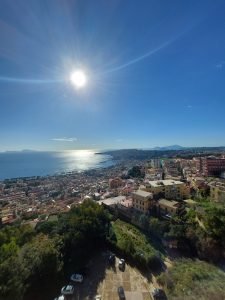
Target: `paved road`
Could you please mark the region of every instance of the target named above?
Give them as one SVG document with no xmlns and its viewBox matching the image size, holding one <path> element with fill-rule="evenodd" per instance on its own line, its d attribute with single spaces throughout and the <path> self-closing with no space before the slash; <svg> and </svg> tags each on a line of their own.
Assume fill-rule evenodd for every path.
<svg viewBox="0 0 225 300">
<path fill-rule="evenodd" d="M 114 267 L 109 266 L 106 253 L 102 253 L 102 254 L 95 257 L 91 262 L 89 267 L 89 271 L 82 284 L 75 284 L 75 295 L 67 300 L 93 300 L 95 295 L 101 295 L 103 300 L 119 300 L 117 290 L 119 286 L 123 286 L 125 294 L 127 300 L 151 300 L 150 291 L 152 284 L 147 282 L 147 279 L 142 276 L 138 270 L 134 268 L 127 264 L 124 272 L 120 271 L 118 267 L 119 257 L 116 258 L 116 263 Z"/>
</svg>

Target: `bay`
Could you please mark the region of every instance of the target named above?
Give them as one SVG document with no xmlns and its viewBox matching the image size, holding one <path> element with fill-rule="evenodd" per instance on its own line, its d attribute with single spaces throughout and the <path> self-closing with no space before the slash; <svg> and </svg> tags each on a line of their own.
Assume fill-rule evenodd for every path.
<svg viewBox="0 0 225 300">
<path fill-rule="evenodd" d="M 52 175 L 76 171 L 84 171 L 92 169 L 108 167 L 114 165 L 111 155 L 98 154 L 94 151 L 90 150 L 72 150 L 70 151 L 46 152 L 25 151 L 11 152 L 4 152 L 0 153 L 0 180 L 22 177 L 41 176 Z"/>
</svg>

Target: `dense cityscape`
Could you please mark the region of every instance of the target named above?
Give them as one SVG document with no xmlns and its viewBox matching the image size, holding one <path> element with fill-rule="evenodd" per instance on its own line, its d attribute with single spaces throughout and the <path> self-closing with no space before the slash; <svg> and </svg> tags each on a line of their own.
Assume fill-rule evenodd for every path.
<svg viewBox="0 0 225 300">
<path fill-rule="evenodd" d="M 37 222 L 45 216 L 46 220 L 52 214 L 68 211 L 73 205 L 77 205 L 86 199 L 90 199 L 98 201 L 103 204 L 114 203 L 114 202 L 123 206 L 123 201 L 129 212 L 131 208 L 148 214 L 152 208 L 160 204 L 160 200 L 154 201 L 156 197 L 168 199 L 167 205 L 175 208 L 179 204 L 191 205 L 186 200 L 186 204 L 182 201 L 193 198 L 192 199 L 206 195 L 212 202 L 221 203 L 225 202 L 225 157 L 223 153 L 219 156 L 193 157 L 192 159 L 168 158 L 156 158 L 149 160 L 126 161 L 117 163 L 115 166 L 103 169 L 99 169 L 82 172 L 71 172 L 67 174 L 54 176 L 22 178 L 5 180 L 0 183 L 1 221 L 1 225 L 10 224 L 24 218 L 32 219 Z M 142 202 L 139 208 L 135 204 L 135 191 L 148 191 L 148 201 L 143 196 Z M 142 207 L 146 200 L 148 204 Z M 134 169 L 134 176 L 130 175 Z M 135 168 L 137 168 L 137 174 L 135 174 Z M 117 199 L 118 195 L 123 197 Z M 126 204 L 130 201 L 128 207 Z"/>
<path fill-rule="evenodd" d="M 107 251 L 111 248 L 117 255 L 126 257 L 127 263 L 127 273 L 129 269 L 129 263 L 134 260 L 136 268 L 145 270 L 143 279 L 144 288 L 132 286 L 125 289 L 126 299 L 164 299 L 181 299 L 181 294 L 175 295 L 162 274 L 170 273 L 170 268 L 182 257 L 193 258 L 208 261 L 224 269 L 224 231 L 225 175 L 225 156 L 223 152 L 208 155 L 203 152 L 190 158 L 190 153 L 186 150 L 172 153 L 171 158 L 161 152 L 161 157 L 159 152 L 157 157 L 146 159 L 141 158 L 137 155 L 137 160 L 117 160 L 114 166 L 81 172 L 70 172 L 65 174 L 52 176 L 9 179 L 2 181 L 0 185 L 1 225 L 3 231 L 7 230 L 8 226 L 27 226 L 40 233 L 50 234 L 63 215 L 68 215 L 79 207 L 87 205 L 91 202 L 101 206 L 112 215 L 114 220 L 111 226 L 117 232 L 117 226 L 133 226 L 140 229 L 139 234 L 154 237 L 161 245 L 163 252 L 156 247 L 157 269 L 161 269 L 159 277 L 153 275 L 155 266 L 148 262 L 138 262 L 133 253 L 135 247 L 135 242 L 130 240 L 129 229 L 126 237 L 129 241 L 122 245 L 118 244 L 115 249 L 113 240 L 108 242 Z M 63 295 L 56 299 L 76 299 L 83 297 L 82 299 L 92 299 L 94 293 L 90 286 L 85 286 L 85 290 L 89 292 L 88 296 L 84 296 L 82 288 L 68 293 L 61 291 Z M 100 284 L 96 289 L 97 295 L 95 299 L 113 299 L 114 286 L 111 291 Z M 223 289 L 217 288 L 216 294 L 211 290 L 211 296 L 220 295 L 218 299 L 223 299 L 224 295 Z M 192 299 L 193 293 L 187 288 L 188 295 L 184 292 L 185 299 Z M 144 277 L 151 273 L 153 278 L 149 281 Z M 148 241 L 146 245 L 152 247 L 152 242 Z M 185 264 L 192 262 L 181 262 L 177 265 Z M 204 295 L 202 299 L 211 299 Z M 115 156 L 119 154 L 115 150 Z"/>
</svg>

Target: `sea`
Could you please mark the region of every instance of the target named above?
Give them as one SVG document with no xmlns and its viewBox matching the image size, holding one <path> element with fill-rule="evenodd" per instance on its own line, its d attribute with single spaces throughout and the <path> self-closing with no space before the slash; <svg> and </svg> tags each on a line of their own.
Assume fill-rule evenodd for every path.
<svg viewBox="0 0 225 300">
<path fill-rule="evenodd" d="M 4 152 L 0 153 L 0 180 L 24 177 L 41 176 L 54 175 L 78 171 L 78 172 L 85 171 L 93 169 L 104 168 L 109 167 L 115 164 L 111 156 L 103 153 L 97 153 L 91 150 L 68 150 L 70 151 L 50 152 L 28 151 L 8 152 Z"/>
</svg>

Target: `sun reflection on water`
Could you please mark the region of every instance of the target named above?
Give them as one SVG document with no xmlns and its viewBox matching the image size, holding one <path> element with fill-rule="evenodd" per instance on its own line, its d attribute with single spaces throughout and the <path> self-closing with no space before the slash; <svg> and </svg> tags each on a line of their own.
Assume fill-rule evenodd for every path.
<svg viewBox="0 0 225 300">
<path fill-rule="evenodd" d="M 100 155 L 96 154 L 96 152 L 92 150 L 67 150 L 69 151 L 60 152 L 56 154 L 58 158 L 60 158 L 62 166 L 63 164 L 64 166 L 64 170 L 86 170 L 91 169 L 96 167 L 100 167 L 101 164 L 108 159 L 106 159 L 105 155 Z"/>
</svg>

